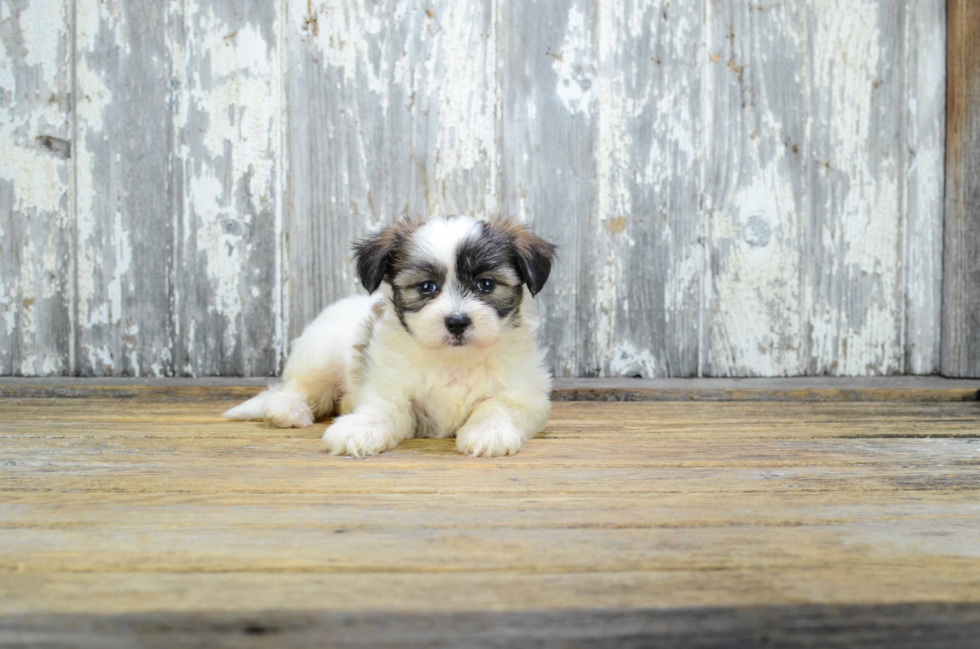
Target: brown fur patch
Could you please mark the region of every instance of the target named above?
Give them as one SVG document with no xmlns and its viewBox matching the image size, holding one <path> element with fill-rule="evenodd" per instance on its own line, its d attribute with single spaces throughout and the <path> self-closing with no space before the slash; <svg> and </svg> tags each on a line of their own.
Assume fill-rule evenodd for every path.
<svg viewBox="0 0 980 649">
<path fill-rule="evenodd" d="M 536 295 L 543 287 L 550 274 L 552 260 L 558 247 L 545 241 L 529 231 L 524 225 L 512 219 L 504 217 L 495 217 L 489 221 L 489 227 L 505 234 L 510 241 L 514 251 L 517 263 L 517 268 L 523 280 L 528 287 L 532 295 Z"/>
<path fill-rule="evenodd" d="M 390 279 L 398 263 L 402 248 L 411 235 L 423 223 L 418 219 L 406 218 L 391 225 L 375 235 L 354 244 L 354 256 L 358 276 L 363 286 L 369 293 L 373 293 L 386 278 Z"/>
</svg>

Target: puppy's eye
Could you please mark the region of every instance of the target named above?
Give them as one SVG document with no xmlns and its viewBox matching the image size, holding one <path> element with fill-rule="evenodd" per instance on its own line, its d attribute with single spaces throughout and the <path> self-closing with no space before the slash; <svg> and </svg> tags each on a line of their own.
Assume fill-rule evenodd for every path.
<svg viewBox="0 0 980 649">
<path fill-rule="evenodd" d="M 482 278 L 477 283 L 477 289 L 481 292 L 486 294 L 490 293 L 494 290 L 495 286 L 495 282 L 488 278 Z"/>
<path fill-rule="evenodd" d="M 421 283 L 418 287 L 419 293 L 422 295 L 432 295 L 436 292 L 438 287 L 435 282 L 431 281 L 426 281 Z"/>
</svg>

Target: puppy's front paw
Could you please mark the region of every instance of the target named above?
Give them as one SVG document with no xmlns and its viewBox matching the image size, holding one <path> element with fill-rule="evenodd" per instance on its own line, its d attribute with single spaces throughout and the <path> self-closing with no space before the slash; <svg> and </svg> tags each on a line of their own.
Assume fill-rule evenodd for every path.
<svg viewBox="0 0 980 649">
<path fill-rule="evenodd" d="M 340 417 L 327 429 L 322 438 L 322 446 L 324 451 L 334 455 L 348 455 L 360 458 L 377 454 L 395 447 L 397 442 L 385 423 L 377 420 L 354 413 Z"/>
<path fill-rule="evenodd" d="M 522 435 L 510 421 L 490 419 L 478 423 L 472 426 L 464 426 L 457 435 L 457 450 L 466 455 L 488 457 L 516 454 L 520 450 L 522 443 Z"/>
<path fill-rule="evenodd" d="M 283 391 L 270 396 L 264 412 L 264 419 L 271 425 L 278 428 L 304 428 L 312 425 L 314 421 L 313 413 L 301 395 L 295 392 Z"/>
</svg>

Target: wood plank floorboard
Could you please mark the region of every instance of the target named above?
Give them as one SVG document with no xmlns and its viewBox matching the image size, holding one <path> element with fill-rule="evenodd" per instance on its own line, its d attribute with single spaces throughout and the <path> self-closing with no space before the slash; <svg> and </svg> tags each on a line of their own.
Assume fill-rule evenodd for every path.
<svg viewBox="0 0 980 649">
<path fill-rule="evenodd" d="M 964 400 L 676 400 L 555 402 L 548 429 L 513 458 L 475 459 L 458 456 L 451 440 L 412 440 L 366 461 L 320 454 L 318 440 L 326 421 L 302 430 L 273 430 L 258 422 L 224 422 L 219 413 L 254 386 L 228 383 L 216 394 L 145 393 L 139 398 L 7 396 L 0 403 L 0 646 L 479 646 L 890 646 L 974 647 L 980 630 L 980 402 Z"/>
</svg>

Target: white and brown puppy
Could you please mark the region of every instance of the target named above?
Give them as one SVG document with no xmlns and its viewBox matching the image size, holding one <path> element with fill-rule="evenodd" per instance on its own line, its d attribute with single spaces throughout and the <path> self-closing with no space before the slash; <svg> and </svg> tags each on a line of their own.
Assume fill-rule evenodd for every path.
<svg viewBox="0 0 980 649">
<path fill-rule="evenodd" d="M 323 447 L 327 452 L 361 457 L 380 453 L 411 437 L 456 437 L 458 450 L 472 456 L 496 456 L 516 453 L 524 442 L 542 430 L 547 422 L 551 379 L 534 334 L 538 324 L 533 299 L 548 279 L 554 248 L 511 220 L 481 222 L 465 216 L 399 223 L 354 246 L 359 279 L 371 295 L 346 298 L 325 309 L 294 343 L 280 384 L 224 414 L 228 419 L 264 419 L 276 427 L 306 427 L 322 414 L 339 414 L 323 435 Z"/>
</svg>

